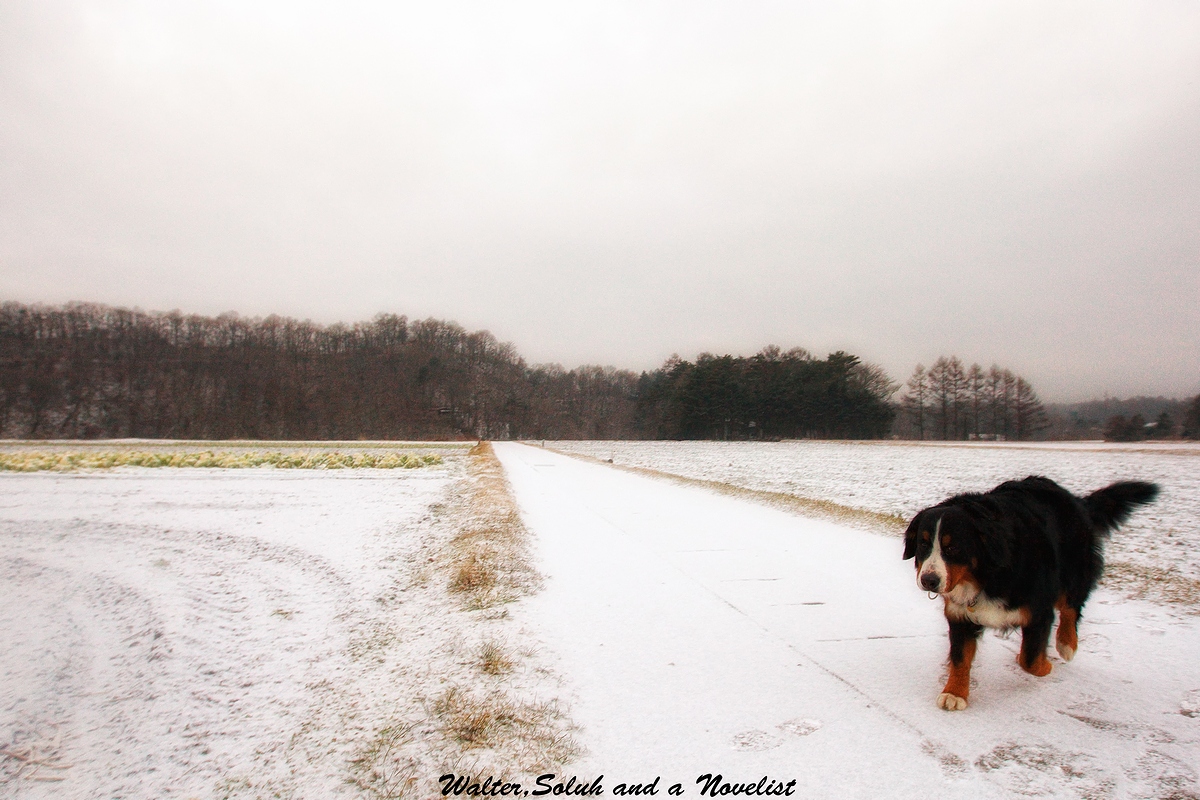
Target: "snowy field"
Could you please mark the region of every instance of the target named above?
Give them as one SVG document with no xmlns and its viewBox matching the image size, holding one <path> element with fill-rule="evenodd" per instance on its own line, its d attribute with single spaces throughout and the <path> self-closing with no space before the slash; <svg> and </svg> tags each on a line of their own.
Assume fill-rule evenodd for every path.
<svg viewBox="0 0 1200 800">
<path fill-rule="evenodd" d="M 793 442 L 772 443 L 728 442 L 552 442 L 547 447 L 629 465 L 761 491 L 780 492 L 908 518 L 922 508 L 963 491 L 986 491 L 1002 481 L 1037 474 L 1048 476 L 1074 492 L 1085 494 L 1121 478 L 1154 481 L 1164 487 L 1161 496 L 1115 535 L 1109 545 L 1109 559 L 1171 570 L 1193 580 L 1200 579 L 1200 445 L 1195 444 L 997 443 Z"/>
<path fill-rule="evenodd" d="M 543 591 L 500 608 L 470 612 L 446 595 L 446 574 L 433 571 L 471 480 L 461 449 L 439 465 L 410 470 L 149 469 L 0 475 L 0 798 L 355 798 L 436 796 L 436 764 L 483 778 L 490 762 L 486 746 L 447 749 L 446 729 L 432 712 L 452 690 L 488 699 L 510 690 L 522 709 L 553 703 L 582 755 L 556 769 L 556 779 L 602 780 L 607 796 L 622 782 L 680 783 L 685 796 L 698 797 L 697 777 L 711 772 L 729 781 L 795 781 L 793 797 L 1188 798 L 1200 793 L 1200 616 L 1100 590 L 1086 609 L 1078 658 L 1038 680 L 1014 664 L 1018 638 L 986 636 L 977 659 L 969 709 L 951 714 L 933 704 L 945 676 L 946 627 L 937 608 L 919 591 L 894 539 L 512 443 L 495 445 L 524 520 L 535 536 Z M 1186 452 L 828 445 L 559 444 L 600 458 L 745 486 L 826 498 L 874 510 L 906 512 L 960 488 L 983 488 L 999 479 L 987 471 L 1046 472 L 1081 491 L 1122 476 L 1156 479 L 1169 488 L 1158 518 L 1175 520 L 1198 458 Z M 365 776 L 355 766 L 379 755 L 381 741 L 424 765 L 412 784 L 396 758 L 397 773 Z M 481 672 L 477 653 L 498 640 L 518 665 L 503 678 Z M 1159 548 L 1138 555 L 1161 559 L 1176 551 Z M 929 497 L 906 497 L 908 479 Z"/>
<path fill-rule="evenodd" d="M 0 633 L 5 643 L 0 668 L 0 739 L 12 753 L 33 748 L 51 767 L 17 777 L 17 761 L 7 760 L 3 792 L 12 797 L 212 797 L 273 780 L 286 787 L 303 780 L 322 792 L 340 788 L 333 760 L 348 761 L 339 717 L 383 686 L 384 675 L 356 667 L 351 652 L 366 645 L 382 610 L 374 599 L 393 590 L 386 559 L 402 549 L 398 534 L 418 531 L 430 505 L 445 495 L 452 478 L 450 469 L 376 473 L 130 469 L 93 474 L 0 475 Z"/>
</svg>

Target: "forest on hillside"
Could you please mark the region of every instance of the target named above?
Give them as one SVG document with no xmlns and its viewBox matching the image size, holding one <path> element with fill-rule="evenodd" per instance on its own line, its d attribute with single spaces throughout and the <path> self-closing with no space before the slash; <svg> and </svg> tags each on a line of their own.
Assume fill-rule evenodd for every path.
<svg viewBox="0 0 1200 800">
<path fill-rule="evenodd" d="M 875 437 L 887 434 L 894 413 L 887 400 L 894 387 L 882 372 L 843 352 L 819 360 L 804 351 L 769 348 L 753 358 L 702 356 L 693 363 L 673 358 L 658 370 L 642 374 L 606 367 L 529 366 L 513 348 L 485 331 L 470 332 L 453 322 L 382 314 L 367 323 L 324 325 L 277 316 L 258 318 L 152 313 L 93 304 L 42 306 L 9 302 L 0 306 L 0 435 L 13 438 L 361 439 L 544 438 L 744 438 L 751 436 Z"/>
<path fill-rule="evenodd" d="M 1018 439 L 1096 430 L 1077 413 L 1069 425 L 1048 414 L 1030 383 L 1005 368 L 965 367 L 957 357 L 941 357 L 928 370 L 919 365 L 896 400 L 898 385 L 879 367 L 840 350 L 822 359 L 803 349 L 768 346 L 751 357 L 701 354 L 692 362 L 673 356 L 659 369 L 638 373 L 606 366 L 528 365 L 512 346 L 483 331 L 469 331 L 452 322 L 382 314 L 367 322 L 325 325 L 275 315 L 262 318 L 151 313 L 96 304 L 36 305 L 0 303 L 0 438 L 142 438 L 299 440 L 358 439 L 739 439 L 822 438 Z M 1139 436 L 1140 416 L 1109 424 L 1105 434 Z M 1180 407 L 1171 407 L 1186 434 L 1198 426 Z"/>
<path fill-rule="evenodd" d="M 784 352 L 771 345 L 752 357 L 700 355 L 694 363 L 673 357 L 660 369 L 640 376 L 637 395 L 638 423 L 649 438 L 686 439 L 762 439 L 795 438 L 862 439 L 881 438 L 889 434 L 896 413 L 889 401 L 897 386 L 882 369 L 841 350 L 819 360 L 801 347 Z"/>
</svg>

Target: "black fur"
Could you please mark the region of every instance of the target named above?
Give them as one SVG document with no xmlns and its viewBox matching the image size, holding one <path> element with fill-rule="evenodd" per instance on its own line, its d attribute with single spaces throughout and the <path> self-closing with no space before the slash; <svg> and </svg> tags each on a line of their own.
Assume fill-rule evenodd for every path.
<svg viewBox="0 0 1200 800">
<path fill-rule="evenodd" d="M 921 535 L 939 528 L 944 542 L 948 533 L 951 544 L 942 548 L 945 563 L 964 566 L 985 594 L 1013 610 L 1028 608 L 1030 621 L 1023 628 L 1021 663 L 1028 668 L 1047 645 L 1054 618 L 1054 608 L 1060 600 L 1079 613 L 1103 573 L 1103 546 L 1109 535 L 1127 519 L 1136 507 L 1153 501 L 1159 490 L 1155 484 L 1136 481 L 1117 482 L 1081 499 L 1046 477 L 1034 476 L 1004 483 L 987 493 L 959 494 L 916 514 L 905 533 L 904 559 L 917 558 L 918 567 L 931 554 L 932 540 Z M 965 638 L 978 636 L 982 628 L 969 620 L 951 621 L 951 658 L 961 651 Z"/>
<path fill-rule="evenodd" d="M 957 558 L 946 552 L 947 562 L 969 564 L 984 591 L 991 597 L 1005 600 L 1011 609 L 1030 604 L 1053 606 L 1061 590 L 1082 604 L 1103 573 L 1103 543 L 1114 530 L 1127 520 L 1137 506 L 1152 502 L 1158 494 L 1158 485 L 1137 481 L 1118 482 L 1080 499 L 1047 477 L 1034 476 L 1004 483 L 989 492 L 960 494 L 917 513 L 906 530 L 904 560 L 924 554 L 917 533 L 923 527 L 932 529 L 941 516 L 944 532 L 958 534 Z"/>
</svg>

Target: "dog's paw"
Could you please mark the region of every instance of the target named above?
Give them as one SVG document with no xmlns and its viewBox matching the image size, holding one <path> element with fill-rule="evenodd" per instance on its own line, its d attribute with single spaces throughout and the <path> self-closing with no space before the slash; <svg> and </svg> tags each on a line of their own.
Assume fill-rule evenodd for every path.
<svg viewBox="0 0 1200 800">
<path fill-rule="evenodd" d="M 943 692 L 938 696 L 937 701 L 938 707 L 946 710 L 953 711 L 963 710 L 967 708 L 968 704 L 967 699 L 947 692 Z"/>
<path fill-rule="evenodd" d="M 1059 655 L 1063 660 L 1068 662 L 1072 660 L 1076 653 L 1076 649 L 1064 643 L 1058 642 L 1056 645 L 1056 649 Z"/>
</svg>

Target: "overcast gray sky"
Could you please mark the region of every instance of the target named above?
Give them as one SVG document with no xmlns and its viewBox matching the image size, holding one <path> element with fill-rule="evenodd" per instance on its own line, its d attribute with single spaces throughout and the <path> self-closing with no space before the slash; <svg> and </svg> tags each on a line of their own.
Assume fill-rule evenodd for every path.
<svg viewBox="0 0 1200 800">
<path fill-rule="evenodd" d="M 30 302 L 95 301 L 154 310 L 292 315 L 324 322 L 364 320 L 381 311 L 452 319 L 512 342 L 529 361 L 653 368 L 673 352 L 751 354 L 767 344 L 850 350 L 904 380 L 915 364 L 950 354 L 1023 373 L 1047 400 L 1200 392 L 1200 3 L 911 2 L 874 4 L 714 2 L 223 2 L 0 0 L 0 298 Z"/>
</svg>

